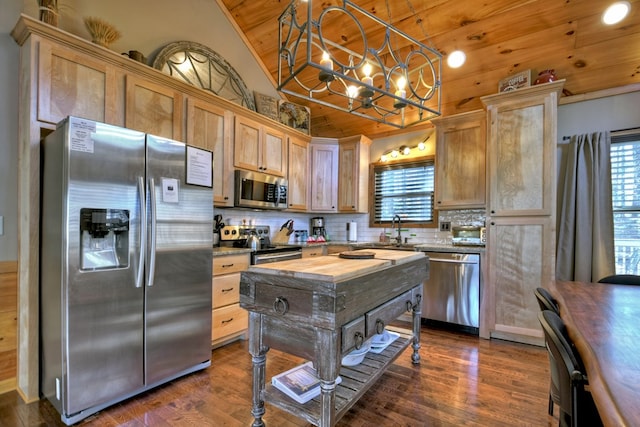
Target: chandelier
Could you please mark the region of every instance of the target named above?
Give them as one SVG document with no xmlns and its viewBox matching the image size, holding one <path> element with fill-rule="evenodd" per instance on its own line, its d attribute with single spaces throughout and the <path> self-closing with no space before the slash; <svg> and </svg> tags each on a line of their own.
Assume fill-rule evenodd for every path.
<svg viewBox="0 0 640 427">
<path fill-rule="evenodd" d="M 279 41 L 278 90 L 284 93 L 398 128 L 408 127 L 440 115 L 441 101 L 440 81 L 442 56 L 440 52 L 427 46 L 359 7 L 350 0 L 343 0 L 339 3 L 314 12 L 318 14 L 315 18 L 311 1 L 293 0 L 279 18 Z M 339 35 L 340 40 L 330 40 L 332 35 Z"/>
</svg>

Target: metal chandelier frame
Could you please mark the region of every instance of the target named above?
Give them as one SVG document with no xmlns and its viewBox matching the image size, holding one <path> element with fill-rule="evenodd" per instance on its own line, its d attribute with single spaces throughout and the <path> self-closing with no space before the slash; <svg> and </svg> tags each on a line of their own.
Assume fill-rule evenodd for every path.
<svg viewBox="0 0 640 427">
<path fill-rule="evenodd" d="M 441 115 L 441 76 L 442 54 L 435 49 L 427 46 L 356 5 L 351 0 L 342 0 L 341 4 L 325 8 L 314 19 L 312 1 L 293 0 L 279 18 L 279 42 L 278 91 L 398 128 L 405 128 Z M 359 51 L 354 51 L 353 43 L 340 43 L 326 38 L 322 30 L 337 21 L 341 31 L 349 32 L 343 24 L 354 24 L 350 29 L 354 39 L 360 39 Z M 366 20 L 374 24 L 377 46 L 372 47 L 361 22 Z M 372 72 L 366 74 L 364 68 L 367 63 Z M 407 83 L 405 88 L 400 81 L 403 77 Z M 336 16 L 344 20 L 335 21 Z"/>
</svg>

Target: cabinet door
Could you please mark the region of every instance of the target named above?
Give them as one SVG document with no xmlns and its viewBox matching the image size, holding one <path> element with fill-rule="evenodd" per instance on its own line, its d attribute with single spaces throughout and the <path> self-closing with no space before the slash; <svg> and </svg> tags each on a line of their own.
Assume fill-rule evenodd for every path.
<svg viewBox="0 0 640 427">
<path fill-rule="evenodd" d="M 538 215 L 550 215 L 554 196 L 555 174 L 556 108 L 552 101 L 557 102 L 555 97 L 541 95 L 533 98 L 521 99 L 490 105 L 487 110 L 489 125 L 488 151 L 490 170 L 490 193 L 488 210 L 491 216 Z"/>
<path fill-rule="evenodd" d="M 338 146 L 329 144 L 311 144 L 311 189 L 310 193 L 311 203 L 311 210 L 318 212 L 337 212 L 337 189 L 338 167 Z"/>
<path fill-rule="evenodd" d="M 308 203 L 309 167 L 309 151 L 308 143 L 297 138 L 289 137 L 288 170 L 288 209 L 304 211 L 308 210 Z"/>
<path fill-rule="evenodd" d="M 127 74 L 126 79 L 125 127 L 158 136 L 181 141 L 182 137 L 183 95 L 179 92 L 165 86 L 159 85 Z"/>
<path fill-rule="evenodd" d="M 487 312 L 490 334 L 494 337 L 541 345 L 543 344 L 543 337 L 537 317 L 539 308 L 533 294 L 537 287 L 548 286 L 553 279 L 555 259 L 554 231 L 555 225 L 550 217 L 536 216 L 527 218 L 516 217 L 491 219 L 488 231 L 489 270 L 486 293 L 494 301 L 488 301 L 484 306 L 492 307 L 491 311 Z"/>
<path fill-rule="evenodd" d="M 207 149 L 213 152 L 214 165 L 213 171 L 214 206 L 233 207 L 233 175 L 231 147 L 233 113 L 198 99 L 187 99 L 187 143 L 196 146 Z"/>
<path fill-rule="evenodd" d="M 287 151 L 286 138 L 283 132 L 268 127 L 264 127 L 263 132 L 263 140 L 261 156 L 262 166 L 263 172 L 270 174 L 284 177 L 286 175 L 287 167 Z"/>
<path fill-rule="evenodd" d="M 253 170 L 262 172 L 261 157 L 261 147 L 262 132 L 260 124 L 252 120 L 236 115 L 235 120 L 234 162 L 234 166 L 238 168 Z"/>
<path fill-rule="evenodd" d="M 39 49 L 38 76 L 38 92 L 37 115 L 39 121 L 53 123 L 57 123 L 69 115 L 73 115 L 96 121 L 116 124 L 116 109 L 115 68 L 76 52 L 41 41 Z"/>
<path fill-rule="evenodd" d="M 485 208 L 486 178 L 485 158 L 486 146 L 486 114 L 484 109 L 432 121 L 436 126 L 436 207 L 440 209 Z"/>
<path fill-rule="evenodd" d="M 338 186 L 338 210 L 342 212 L 357 212 L 366 213 L 368 210 L 368 182 L 369 160 L 369 148 L 370 140 L 362 136 L 355 139 L 354 138 L 339 142 L 339 163 Z"/>
</svg>

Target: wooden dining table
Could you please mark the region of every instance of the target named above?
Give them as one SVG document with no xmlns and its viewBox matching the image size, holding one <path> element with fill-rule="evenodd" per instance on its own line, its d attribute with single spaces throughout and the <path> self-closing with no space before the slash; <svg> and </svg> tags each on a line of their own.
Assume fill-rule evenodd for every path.
<svg viewBox="0 0 640 427">
<path fill-rule="evenodd" d="M 640 286 L 562 281 L 556 281 L 550 285 L 551 294 L 559 301 L 560 314 L 565 323 L 570 337 L 573 341 L 584 363 L 589 382 L 589 387 L 600 415 L 605 426 L 640 426 Z"/>
</svg>

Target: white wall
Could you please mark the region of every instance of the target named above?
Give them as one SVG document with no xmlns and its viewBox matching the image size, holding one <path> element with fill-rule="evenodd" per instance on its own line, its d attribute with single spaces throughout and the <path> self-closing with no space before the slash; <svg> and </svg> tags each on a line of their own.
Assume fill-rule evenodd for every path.
<svg viewBox="0 0 640 427">
<path fill-rule="evenodd" d="M 561 142 L 563 137 L 599 131 L 609 131 L 640 127 L 640 91 L 630 93 L 558 106 L 558 141 Z"/>
</svg>

